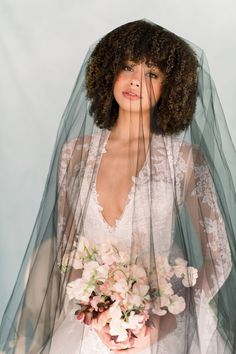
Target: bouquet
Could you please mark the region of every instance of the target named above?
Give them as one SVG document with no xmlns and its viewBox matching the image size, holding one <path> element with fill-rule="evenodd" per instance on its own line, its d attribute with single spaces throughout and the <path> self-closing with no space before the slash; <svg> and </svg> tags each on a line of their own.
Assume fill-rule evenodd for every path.
<svg viewBox="0 0 236 354">
<path fill-rule="evenodd" d="M 116 342 L 122 342 L 135 335 L 135 331 L 139 330 L 145 325 L 150 325 L 151 321 L 150 319 L 151 313 L 162 316 L 169 312 L 176 315 L 184 311 L 186 305 L 184 298 L 176 293 L 173 287 L 173 279 L 179 279 L 182 283 L 182 287 L 191 287 L 195 285 L 198 274 L 197 269 L 187 266 L 187 262 L 180 258 L 175 259 L 174 265 L 170 265 L 167 257 L 157 256 L 155 270 L 152 275 L 142 264 L 139 264 L 136 260 L 135 264 L 130 264 L 127 256 L 127 252 L 123 251 L 109 241 L 99 244 L 91 244 L 87 238 L 81 237 L 78 243 L 72 251 L 64 255 L 60 269 L 64 273 L 71 267 L 82 270 L 82 277 L 67 284 L 67 293 L 70 300 L 74 300 L 76 307 L 73 312 L 78 320 L 99 330 L 108 325 L 110 334 Z M 152 281 L 153 275 L 157 276 L 156 281 Z M 154 286 L 155 282 L 159 286 Z"/>
</svg>

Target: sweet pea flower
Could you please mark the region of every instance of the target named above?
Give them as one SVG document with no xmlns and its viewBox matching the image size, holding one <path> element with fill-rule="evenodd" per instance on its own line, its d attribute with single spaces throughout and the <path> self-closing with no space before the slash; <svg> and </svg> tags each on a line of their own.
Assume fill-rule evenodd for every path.
<svg viewBox="0 0 236 354">
<path fill-rule="evenodd" d="M 65 253 L 62 259 L 61 266 L 66 270 L 67 267 L 73 267 L 75 269 L 82 269 L 83 267 L 82 259 L 77 255 L 76 250 L 74 250 L 68 253 Z"/>
<path fill-rule="evenodd" d="M 196 268 L 192 267 L 188 267 L 187 270 L 187 271 L 183 279 L 182 280 L 182 284 L 186 287 L 193 287 L 196 283 L 196 281 L 198 277 L 198 270 Z"/>
<path fill-rule="evenodd" d="M 143 327 L 144 323 L 143 324 L 144 316 L 144 315 L 135 314 L 135 311 L 131 311 L 127 321 L 125 321 L 125 325 L 124 323 L 125 328 L 133 330 L 139 329 Z"/>
<path fill-rule="evenodd" d="M 122 278 L 121 279 L 114 283 L 113 287 L 112 288 L 113 291 L 120 293 L 121 296 L 124 297 L 126 296 L 126 294 L 129 290 L 129 289 L 126 279 Z"/>
<path fill-rule="evenodd" d="M 69 299 L 69 300 L 74 299 L 82 301 L 85 303 L 89 303 L 89 298 L 92 292 L 95 288 L 93 285 L 90 286 L 86 284 L 82 278 L 80 278 L 68 283 L 67 288 L 67 292 Z"/>
<path fill-rule="evenodd" d="M 92 327 L 97 330 L 100 331 L 101 331 L 104 326 L 110 321 L 111 317 L 111 315 L 109 309 L 99 314 L 99 316 L 98 317 L 93 319 L 92 322 Z"/>
<path fill-rule="evenodd" d="M 94 261 L 90 261 L 90 262 L 84 264 L 83 278 L 88 280 L 92 278 L 100 279 L 104 279 L 107 277 L 108 273 L 108 267 L 104 265 L 102 265 L 100 266 L 98 262 Z"/>
<path fill-rule="evenodd" d="M 173 295 L 171 298 L 171 302 L 169 306 L 168 307 L 169 312 L 175 315 L 179 314 L 179 313 L 183 312 L 186 306 L 186 304 L 184 298 L 177 295 Z"/>
<path fill-rule="evenodd" d="M 111 318 L 109 325 L 110 329 L 110 334 L 113 336 L 117 336 L 117 337 L 116 341 L 119 342 L 125 341 L 128 337 L 128 333 L 126 329 L 126 323 L 121 319 L 122 313 L 121 309 L 120 308 L 119 303 L 113 303 L 109 310 Z"/>
<path fill-rule="evenodd" d="M 89 246 L 89 241 L 86 237 L 82 236 L 81 236 L 77 245 L 77 251 L 82 254 L 84 254 L 86 248 L 88 249 L 90 245 Z"/>
<path fill-rule="evenodd" d="M 102 302 L 101 296 L 93 296 L 92 300 L 90 300 L 90 305 L 96 310 L 94 311 L 98 311 L 98 303 Z"/>
</svg>

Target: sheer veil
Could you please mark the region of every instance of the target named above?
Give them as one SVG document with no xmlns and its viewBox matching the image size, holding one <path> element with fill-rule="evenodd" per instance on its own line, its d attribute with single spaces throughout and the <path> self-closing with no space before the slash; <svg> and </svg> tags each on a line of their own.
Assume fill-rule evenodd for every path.
<svg viewBox="0 0 236 354">
<path fill-rule="evenodd" d="M 236 281 L 235 265 L 236 217 L 236 176 L 232 166 L 236 159 L 236 154 L 204 52 L 192 43 L 147 20 L 141 20 L 120 26 L 92 46 L 87 53 L 60 123 L 41 205 L 14 289 L 4 314 L 0 329 L 0 348 L 3 353 L 51 353 L 54 336 L 66 321 L 79 321 L 72 316 L 74 305 L 67 297 L 67 284 L 80 276 L 73 264 L 75 256 L 74 251 L 83 237 L 100 243 L 107 236 L 122 250 L 126 252 L 130 264 L 137 262 L 153 272 L 150 281 L 156 289 L 162 290 L 159 272 L 161 260 L 167 259 L 171 265 L 180 259 L 199 271 L 195 286 L 184 287 L 178 277 L 172 278 L 173 290 L 185 300 L 185 310 L 178 314 L 159 315 L 158 338 L 151 347 L 151 353 L 235 353 L 236 309 L 235 287 Z M 147 131 L 146 114 L 141 102 L 137 113 L 137 102 L 129 100 L 130 110 L 126 123 L 126 137 L 122 136 L 124 143 L 121 149 L 117 149 L 117 137 L 115 133 L 119 108 L 114 96 L 114 82 L 122 69 L 128 75 L 132 72 L 139 68 L 139 95 L 144 97 L 148 93 L 151 130 Z M 155 107 L 152 102 L 155 92 L 149 72 L 141 64 L 145 62 L 150 70 L 157 66 L 164 78 L 161 97 Z M 107 187 L 112 199 L 119 196 L 119 205 L 109 204 L 102 196 L 102 179 L 109 181 Z M 73 353 L 79 353 L 84 337 L 85 324 L 80 324 L 76 329 L 77 350 Z M 106 162 L 112 166 L 114 160 L 119 162 L 118 168 L 103 171 Z M 123 176 L 121 184 L 115 189 L 113 182 L 119 174 Z M 126 156 L 117 160 L 117 156 Z"/>
</svg>

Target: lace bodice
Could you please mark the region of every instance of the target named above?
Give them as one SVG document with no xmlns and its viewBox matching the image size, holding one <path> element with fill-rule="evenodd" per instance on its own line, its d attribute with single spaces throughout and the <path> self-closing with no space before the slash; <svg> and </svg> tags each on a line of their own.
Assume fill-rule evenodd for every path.
<svg viewBox="0 0 236 354">
<path fill-rule="evenodd" d="M 65 226 L 65 216 L 69 208 L 75 210 L 74 227 L 78 236 L 83 235 L 100 243 L 105 237 L 109 237 L 122 248 L 130 249 L 133 235 L 135 233 L 135 242 L 132 246 L 134 251 L 145 254 L 144 258 L 149 264 L 150 247 L 154 247 L 154 254 L 168 254 L 173 244 L 173 235 L 176 218 L 176 208 L 185 207 L 189 214 L 196 234 L 196 239 L 201 249 L 205 264 L 201 286 L 195 288 L 195 298 L 196 306 L 204 304 L 208 308 L 208 302 L 215 295 L 226 279 L 231 269 L 231 258 L 223 221 L 217 203 L 217 199 L 209 170 L 199 148 L 191 146 L 173 137 L 162 137 L 154 135 L 144 164 L 138 175 L 132 177 L 133 184 L 129 194 L 122 214 L 114 226 L 110 226 L 104 218 L 96 190 L 96 177 L 102 156 L 106 151 L 106 146 L 110 132 L 106 130 L 100 135 L 96 134 L 87 141 L 73 140 L 63 147 L 60 163 L 59 182 L 59 205 L 58 238 L 62 243 L 58 242 L 65 252 L 67 248 L 71 248 L 72 237 Z M 77 353 L 104 353 L 109 352 L 90 328 L 86 326 L 82 350 Z M 204 337 L 200 353 L 205 353 L 211 335 L 216 329 L 212 313 L 208 309 L 209 321 L 204 320 L 199 315 L 199 325 L 210 334 L 208 338 Z M 168 345 L 181 336 L 181 326 L 176 329 L 169 337 L 160 342 L 158 353 L 167 352 Z M 74 193 L 75 188 L 70 186 L 73 179 L 73 186 L 80 187 L 79 196 Z M 152 244 L 149 237 L 150 233 L 154 235 Z M 178 351 L 172 353 L 181 353 L 181 347 Z M 192 353 L 198 353 L 196 347 Z M 80 176 L 80 180 L 74 176 Z"/>
</svg>

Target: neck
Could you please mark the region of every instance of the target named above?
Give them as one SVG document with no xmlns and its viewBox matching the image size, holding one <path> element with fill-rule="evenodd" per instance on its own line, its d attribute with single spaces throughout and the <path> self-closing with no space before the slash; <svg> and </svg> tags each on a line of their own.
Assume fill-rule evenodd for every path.
<svg viewBox="0 0 236 354">
<path fill-rule="evenodd" d="M 131 112 L 125 111 L 120 108 L 119 111 L 117 121 L 115 126 L 113 127 L 112 132 L 113 137 L 123 141 L 127 141 L 131 139 L 133 140 L 144 139 L 150 139 L 150 115 L 148 111 L 148 113 L 142 112 L 143 113 L 137 112 Z"/>
</svg>

